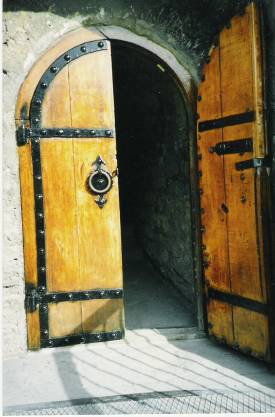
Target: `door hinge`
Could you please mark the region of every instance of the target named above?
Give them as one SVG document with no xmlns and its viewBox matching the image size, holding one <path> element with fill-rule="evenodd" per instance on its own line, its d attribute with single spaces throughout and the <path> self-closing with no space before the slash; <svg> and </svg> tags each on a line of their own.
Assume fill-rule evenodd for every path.
<svg viewBox="0 0 275 417">
<path fill-rule="evenodd" d="M 29 130 L 31 130 L 27 128 L 23 125 L 19 127 L 18 127 L 16 131 L 16 138 L 17 144 L 18 146 L 22 146 L 28 143 L 30 135 L 29 134 Z"/>
<path fill-rule="evenodd" d="M 34 312 L 38 306 L 41 300 L 41 296 L 36 288 L 32 286 L 28 286 L 26 289 L 25 303 L 25 307 L 27 312 Z"/>
<path fill-rule="evenodd" d="M 236 153 L 241 154 L 247 152 L 252 152 L 253 150 L 253 145 L 252 138 L 243 138 L 243 139 L 221 142 L 217 143 L 214 147 L 210 147 L 209 150 L 210 153 L 214 153 L 214 152 L 218 155 L 234 154 Z"/>
<path fill-rule="evenodd" d="M 235 163 L 236 170 L 240 171 L 243 170 L 253 168 L 258 168 L 269 167 L 271 166 L 271 162 L 270 157 L 265 157 L 261 158 L 255 158 L 248 160 L 243 161 Z"/>
</svg>

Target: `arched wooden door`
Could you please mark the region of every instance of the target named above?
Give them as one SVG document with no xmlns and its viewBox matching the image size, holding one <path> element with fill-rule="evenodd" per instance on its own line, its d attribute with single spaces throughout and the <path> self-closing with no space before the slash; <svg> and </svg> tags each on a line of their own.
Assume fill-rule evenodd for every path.
<svg viewBox="0 0 275 417">
<path fill-rule="evenodd" d="M 210 62 L 204 66 L 203 79 L 199 89 L 198 102 L 198 143 L 201 196 L 201 216 L 204 272 L 209 334 L 220 341 L 251 355 L 270 360 L 272 342 L 272 307 L 268 249 L 270 241 L 268 234 L 268 195 L 267 191 L 268 179 L 267 146 L 265 134 L 263 82 L 264 80 L 259 12 L 253 2 L 246 9 L 245 14 L 233 18 L 230 25 L 221 32 L 218 43 L 212 52 Z"/>
<path fill-rule="evenodd" d="M 121 247 L 114 110 L 111 53 L 110 43 L 98 31 L 83 30 L 76 34 L 69 35 L 40 59 L 29 74 L 20 91 L 16 116 L 19 151 L 24 244 L 28 341 L 29 348 L 64 346 L 71 344 L 122 339 L 124 331 Z"/>
</svg>

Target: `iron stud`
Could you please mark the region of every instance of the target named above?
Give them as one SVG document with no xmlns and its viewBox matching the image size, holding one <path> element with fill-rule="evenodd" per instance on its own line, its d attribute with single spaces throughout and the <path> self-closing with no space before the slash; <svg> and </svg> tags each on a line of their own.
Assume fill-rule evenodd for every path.
<svg viewBox="0 0 275 417">
<path fill-rule="evenodd" d="M 39 251 L 41 254 L 45 253 L 45 249 L 44 248 L 40 248 Z"/>
<path fill-rule="evenodd" d="M 44 230 L 39 230 L 39 232 L 42 236 L 43 235 L 45 234 Z"/>
<path fill-rule="evenodd" d="M 43 197 L 43 195 L 42 194 L 38 194 L 36 195 L 37 199 L 42 199 Z"/>
<path fill-rule="evenodd" d="M 77 135 L 81 134 L 80 133 L 80 130 L 78 129 L 77 129 L 73 132 Z"/>
<path fill-rule="evenodd" d="M 46 329 L 45 329 L 41 332 L 43 332 L 43 334 L 47 335 L 48 334 L 48 330 Z"/>
<path fill-rule="evenodd" d="M 35 144 L 36 143 L 39 143 L 39 139 L 37 138 L 38 139 L 34 139 Z"/>
<path fill-rule="evenodd" d="M 96 134 L 95 130 L 92 130 L 89 132 L 93 135 L 95 135 Z"/>
<path fill-rule="evenodd" d="M 46 311 L 47 309 L 47 305 L 43 305 L 42 308 L 43 311 Z"/>
<path fill-rule="evenodd" d="M 70 61 L 71 58 L 69 54 L 66 54 L 64 57 L 64 58 L 66 61 Z"/>
<path fill-rule="evenodd" d="M 99 335 L 96 335 L 96 337 L 99 341 L 101 339 L 101 335 L 97 334 Z"/>
<path fill-rule="evenodd" d="M 98 42 L 98 47 L 101 48 L 104 46 L 104 42 L 103 41 L 99 41 L 101 42 Z"/>
<path fill-rule="evenodd" d="M 89 293 L 86 292 L 85 295 L 86 298 L 89 298 Z"/>
<path fill-rule="evenodd" d="M 86 341 L 86 339 L 83 335 L 81 338 L 81 343 L 85 343 Z"/>
<path fill-rule="evenodd" d="M 104 291 L 100 291 L 100 295 L 103 296 L 104 296 L 105 292 Z"/>
<path fill-rule="evenodd" d="M 54 293 L 51 297 L 52 300 L 55 300 L 56 299 L 56 295 Z"/>
<path fill-rule="evenodd" d="M 116 295 L 120 295 L 120 291 L 118 291 L 120 290 L 116 291 Z"/>
<path fill-rule="evenodd" d="M 38 175 L 34 177 L 38 180 L 41 180 L 43 178 L 39 175 Z"/>
<path fill-rule="evenodd" d="M 69 338 L 67 337 L 66 336 L 64 340 L 67 344 L 69 342 Z"/>
<path fill-rule="evenodd" d="M 36 99 L 38 100 L 35 100 L 35 104 L 40 105 L 41 105 L 42 101 L 40 99 Z"/>
<path fill-rule="evenodd" d="M 45 135 L 47 134 L 47 130 L 46 129 L 42 129 L 41 132 L 44 136 Z"/>
<path fill-rule="evenodd" d="M 52 340 L 48 340 L 50 341 L 48 342 L 50 346 L 53 346 L 53 341 Z"/>
<path fill-rule="evenodd" d="M 86 50 L 86 46 L 82 45 L 84 46 L 81 46 L 80 50 L 82 51 L 80 52 L 86 52 L 87 48 Z"/>
<path fill-rule="evenodd" d="M 105 132 L 107 136 L 110 136 L 111 135 L 111 131 L 110 130 L 106 130 Z"/>
<path fill-rule="evenodd" d="M 41 272 L 45 272 L 46 270 L 46 268 L 45 267 L 41 267 L 40 270 Z"/>
<path fill-rule="evenodd" d="M 64 131 L 63 129 L 59 129 L 58 132 L 59 135 L 61 135 L 65 132 Z"/>
<path fill-rule="evenodd" d="M 116 338 L 117 334 L 116 336 L 116 333 L 112 333 L 111 336 L 112 338 Z"/>
<path fill-rule="evenodd" d="M 71 299 L 73 298 L 73 294 L 69 293 L 71 294 L 68 294 L 68 298 Z"/>
<path fill-rule="evenodd" d="M 34 121 L 36 123 L 38 123 L 39 122 L 39 118 L 35 118 Z"/>
<path fill-rule="evenodd" d="M 41 88 L 46 89 L 48 87 L 47 83 L 43 82 L 41 84 Z"/>
<path fill-rule="evenodd" d="M 40 289 L 41 292 L 45 292 L 46 291 L 46 287 L 45 286 L 41 286 Z"/>
<path fill-rule="evenodd" d="M 59 70 L 58 69 L 56 66 L 52 66 L 54 67 L 51 67 L 50 71 L 53 73 L 55 73 Z"/>
</svg>

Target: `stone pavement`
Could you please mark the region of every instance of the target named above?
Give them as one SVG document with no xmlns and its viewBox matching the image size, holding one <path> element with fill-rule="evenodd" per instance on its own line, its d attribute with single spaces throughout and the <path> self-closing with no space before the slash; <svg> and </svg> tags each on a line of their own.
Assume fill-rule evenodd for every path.
<svg viewBox="0 0 275 417">
<path fill-rule="evenodd" d="M 263 363 L 216 345 L 208 339 L 201 337 L 194 329 L 144 330 L 127 331 L 126 340 L 45 350 L 23 354 L 19 357 L 11 357 L 4 362 L 4 390 L 3 399 L 6 415 L 16 409 L 22 411 L 39 408 L 63 406 L 70 405 L 77 401 L 76 407 L 84 403 L 114 401 L 126 404 L 129 400 L 134 401 L 142 395 L 151 400 L 156 398 L 156 393 L 164 399 L 169 399 L 169 392 L 174 399 L 186 397 L 195 396 L 201 399 L 211 396 L 215 399 L 214 403 L 221 408 L 221 403 L 225 398 L 236 404 L 236 396 L 241 395 L 250 397 L 256 411 L 271 410 L 275 400 L 275 374 Z M 262 408 L 257 404 L 265 402 L 269 407 Z M 91 409 L 88 413 L 78 411 L 73 414 L 91 414 Z M 64 413 L 59 410 L 59 414 L 72 414 L 72 410 Z M 187 399 L 180 410 L 185 411 Z M 102 409 L 94 414 L 103 414 Z M 163 410 L 168 410 L 163 405 Z M 131 414 L 129 410 L 124 412 Z"/>
</svg>

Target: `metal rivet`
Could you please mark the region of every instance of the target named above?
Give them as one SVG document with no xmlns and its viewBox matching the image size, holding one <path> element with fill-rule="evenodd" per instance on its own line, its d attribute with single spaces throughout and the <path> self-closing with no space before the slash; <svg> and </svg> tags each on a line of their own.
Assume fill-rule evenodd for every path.
<svg viewBox="0 0 275 417">
<path fill-rule="evenodd" d="M 53 346 L 53 341 L 52 340 L 48 340 L 50 341 L 48 342 L 50 346 Z"/>
<path fill-rule="evenodd" d="M 82 45 L 84 46 L 81 46 L 80 50 L 82 51 L 80 52 L 86 52 L 87 48 L 86 50 L 86 46 Z"/>
<path fill-rule="evenodd" d="M 105 292 L 104 291 L 100 291 L 100 295 L 103 296 L 104 296 Z"/>
<path fill-rule="evenodd" d="M 66 61 L 70 61 L 71 58 L 70 55 L 66 54 L 64 57 L 64 58 Z"/>
<path fill-rule="evenodd" d="M 43 254 L 44 252 L 45 254 L 45 249 L 44 248 L 40 248 L 39 251 L 39 252 Z"/>
<path fill-rule="evenodd" d="M 35 144 L 36 143 L 39 143 L 39 139 L 37 138 L 38 139 L 34 139 Z"/>
<path fill-rule="evenodd" d="M 42 199 L 43 197 L 43 195 L 42 194 L 38 194 L 36 195 L 37 199 Z"/>
<path fill-rule="evenodd" d="M 59 129 L 58 132 L 58 134 L 62 135 L 64 132 L 64 130 L 63 129 Z"/>
<path fill-rule="evenodd" d="M 71 294 L 68 294 L 68 298 L 71 299 L 73 298 L 73 294 L 69 293 Z"/>
<path fill-rule="evenodd" d="M 46 311 L 47 309 L 47 305 L 43 305 L 42 308 L 43 311 Z"/>
<path fill-rule="evenodd" d="M 43 235 L 45 234 L 44 230 L 39 230 L 39 232 L 42 236 Z"/>
<path fill-rule="evenodd" d="M 45 267 L 41 267 L 40 270 L 41 272 L 45 272 L 46 270 L 46 268 Z"/>
<path fill-rule="evenodd" d="M 38 123 L 39 122 L 39 118 L 35 118 L 34 121 L 36 123 Z"/>
<path fill-rule="evenodd" d="M 48 330 L 46 329 L 44 329 L 43 332 L 43 334 L 46 334 L 44 335 L 48 334 Z"/>
<path fill-rule="evenodd" d="M 73 132 L 77 135 L 81 134 L 80 133 L 80 130 L 78 129 L 77 129 Z"/>
<path fill-rule="evenodd" d="M 116 295 L 120 295 L 120 291 L 118 291 L 120 290 L 116 291 Z"/>
<path fill-rule="evenodd" d="M 90 297 L 90 294 L 89 293 L 85 293 L 85 297 L 88 298 Z"/>
<path fill-rule="evenodd" d="M 38 180 L 41 180 L 43 178 L 39 175 L 38 175 L 34 177 Z"/>
<path fill-rule="evenodd" d="M 67 344 L 69 342 L 69 338 L 67 337 L 66 336 L 64 340 Z"/>
<path fill-rule="evenodd" d="M 35 104 L 40 105 L 41 105 L 42 101 L 40 99 L 36 99 L 38 100 L 35 100 Z"/>
<path fill-rule="evenodd" d="M 41 84 L 41 88 L 46 89 L 48 87 L 47 83 L 43 82 Z"/>
<path fill-rule="evenodd" d="M 50 68 L 50 70 L 52 73 L 56 73 L 58 69 L 56 66 L 54 66 Z"/>
<path fill-rule="evenodd" d="M 200 101 L 201 101 L 202 98 L 201 95 L 198 95 L 197 100 Z"/>
<path fill-rule="evenodd" d="M 57 298 L 55 294 L 51 296 L 51 299 L 54 300 Z"/>
<path fill-rule="evenodd" d="M 86 338 L 82 336 L 81 339 L 81 343 L 85 343 L 86 342 Z"/>
<path fill-rule="evenodd" d="M 101 335 L 97 334 L 99 335 L 96 335 L 96 337 L 99 341 L 101 339 Z"/>
<path fill-rule="evenodd" d="M 110 130 L 106 130 L 105 133 L 108 137 L 109 136 L 111 135 L 111 131 Z"/>
<path fill-rule="evenodd" d="M 93 135 L 95 135 L 96 134 L 95 130 L 92 130 L 89 132 Z"/>
<path fill-rule="evenodd" d="M 47 130 L 46 129 L 42 129 L 41 132 L 44 136 L 45 135 L 47 134 Z"/>
<path fill-rule="evenodd" d="M 98 47 L 101 48 L 104 46 L 104 42 L 100 41 L 99 43 L 98 41 Z"/>
<path fill-rule="evenodd" d="M 113 333 L 111 334 L 112 338 L 116 338 L 117 334 L 116 336 L 116 333 Z"/>
<path fill-rule="evenodd" d="M 44 286 L 42 286 L 38 289 L 42 292 L 45 292 L 46 291 L 46 287 Z"/>
</svg>

